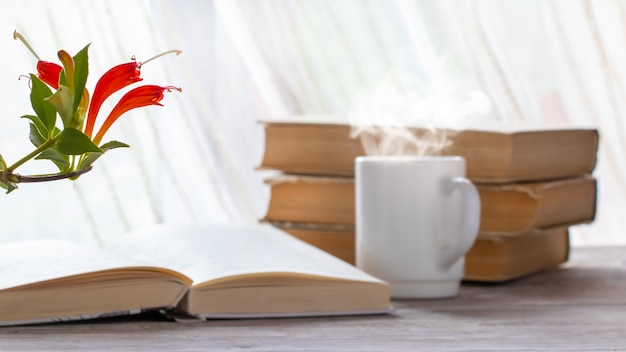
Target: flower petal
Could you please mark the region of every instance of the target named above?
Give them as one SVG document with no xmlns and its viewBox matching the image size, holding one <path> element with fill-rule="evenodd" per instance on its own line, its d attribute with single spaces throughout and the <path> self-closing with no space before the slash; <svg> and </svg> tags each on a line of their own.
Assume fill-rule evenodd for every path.
<svg viewBox="0 0 626 352">
<path fill-rule="evenodd" d="M 59 80 L 61 72 L 63 69 L 63 67 L 55 63 L 40 60 L 37 64 L 38 77 L 44 82 L 55 89 L 59 89 Z"/>
<path fill-rule="evenodd" d="M 126 93 L 112 110 L 93 140 L 96 145 L 98 145 L 107 131 L 116 120 L 123 114 L 132 109 L 152 105 L 163 105 L 159 103 L 163 98 L 163 92 L 166 91 L 176 90 L 181 91 L 181 88 L 170 86 L 163 87 L 155 85 L 145 85 L 133 89 Z"/>
<path fill-rule="evenodd" d="M 98 81 L 93 91 L 91 103 L 90 103 L 84 132 L 87 136 L 91 136 L 95 123 L 96 118 L 103 102 L 113 93 L 133 83 L 141 81 L 140 74 L 137 63 L 133 61 L 128 63 L 121 64 L 112 68 L 104 74 L 102 76 Z"/>
<path fill-rule="evenodd" d="M 71 55 L 63 50 L 58 51 L 58 57 L 62 64 L 65 71 L 66 80 L 66 84 L 69 89 L 74 93 L 74 78 L 75 68 L 74 61 Z"/>
</svg>

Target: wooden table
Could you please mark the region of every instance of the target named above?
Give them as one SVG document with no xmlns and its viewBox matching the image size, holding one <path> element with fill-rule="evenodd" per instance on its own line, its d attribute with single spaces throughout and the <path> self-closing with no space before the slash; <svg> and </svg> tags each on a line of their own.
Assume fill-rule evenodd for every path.
<svg viewBox="0 0 626 352">
<path fill-rule="evenodd" d="M 463 284 L 459 298 L 423 301 L 394 301 L 396 310 L 393 314 L 374 316 L 292 319 L 227 320 L 192 323 L 172 323 L 145 316 L 101 321 L 39 326 L 0 328 L 0 351 L 71 351 L 78 350 L 101 351 L 203 351 L 207 350 L 318 351 L 511 351 L 555 350 L 562 351 L 626 351 L 626 247 L 574 249 L 569 263 L 557 269 L 505 284 L 490 285 L 478 284 Z"/>
</svg>

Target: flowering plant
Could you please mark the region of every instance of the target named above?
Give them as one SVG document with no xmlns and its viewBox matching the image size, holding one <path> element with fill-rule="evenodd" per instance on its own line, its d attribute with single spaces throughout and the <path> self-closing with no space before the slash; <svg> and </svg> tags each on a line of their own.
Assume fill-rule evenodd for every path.
<svg viewBox="0 0 626 352">
<path fill-rule="evenodd" d="M 173 86 L 143 85 L 132 89 L 125 93 L 95 132 L 96 120 L 103 102 L 114 93 L 130 85 L 143 80 L 140 76 L 142 66 L 156 58 L 169 53 L 181 54 L 178 50 L 169 51 L 142 62 L 137 62 L 134 58 L 129 62 L 120 64 L 110 69 L 99 78 L 91 96 L 86 87 L 88 75 L 88 52 L 89 44 L 73 56 L 61 49 L 58 53 L 59 64 L 41 59 L 21 34 L 15 31 L 14 38 L 23 42 L 37 60 L 37 74 L 30 74 L 30 99 L 34 114 L 21 116 L 31 121 L 29 138 L 35 149 L 14 163 L 9 165 L 0 154 L 0 186 L 10 192 L 16 189 L 18 183 L 51 181 L 63 179 L 75 179 L 91 169 L 93 163 L 107 151 L 129 145 L 118 141 L 101 142 L 111 126 L 120 116 L 133 109 L 153 105 L 160 105 L 165 91 L 182 90 Z M 26 176 L 15 173 L 16 169 L 29 161 L 38 159 L 52 161 L 60 172 L 51 174 Z"/>
</svg>

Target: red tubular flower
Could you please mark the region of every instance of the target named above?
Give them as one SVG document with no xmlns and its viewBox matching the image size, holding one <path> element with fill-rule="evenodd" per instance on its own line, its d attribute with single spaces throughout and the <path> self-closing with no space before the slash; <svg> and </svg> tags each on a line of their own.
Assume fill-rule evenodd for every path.
<svg viewBox="0 0 626 352">
<path fill-rule="evenodd" d="M 155 85 L 145 85 L 133 89 L 126 93 L 112 110 L 93 140 L 93 142 L 98 146 L 104 135 L 113 123 L 123 114 L 132 109 L 152 105 L 156 105 L 163 106 L 159 103 L 163 98 L 163 92 L 174 90 L 181 91 L 181 88 L 170 86 L 163 87 Z"/>
<path fill-rule="evenodd" d="M 55 89 L 59 89 L 59 80 L 61 72 L 63 69 L 63 67 L 55 63 L 39 60 L 37 64 L 38 77 L 44 82 L 49 85 Z"/>
<path fill-rule="evenodd" d="M 91 137 L 95 123 L 96 118 L 103 102 L 112 94 L 121 89 L 133 83 L 141 81 L 139 68 L 137 63 L 133 61 L 128 63 L 121 64 L 112 68 L 108 71 L 100 78 L 95 86 L 88 112 L 84 132 L 87 136 Z"/>
</svg>

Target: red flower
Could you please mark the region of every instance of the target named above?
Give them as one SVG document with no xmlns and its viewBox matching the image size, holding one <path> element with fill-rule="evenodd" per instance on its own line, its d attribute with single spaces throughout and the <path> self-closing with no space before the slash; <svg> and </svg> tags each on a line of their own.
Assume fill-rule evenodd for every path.
<svg viewBox="0 0 626 352">
<path fill-rule="evenodd" d="M 95 123 L 96 118 L 103 102 L 112 94 L 121 89 L 133 83 L 141 81 L 139 68 L 137 63 L 133 61 L 128 63 L 121 64 L 112 68 L 104 74 L 98 81 L 94 89 L 88 113 L 84 132 L 87 136 L 91 137 Z"/>
<path fill-rule="evenodd" d="M 114 122 L 123 114 L 132 109 L 152 105 L 156 105 L 163 106 L 159 103 L 163 98 L 164 91 L 169 91 L 173 90 L 182 91 L 181 88 L 170 86 L 163 87 L 155 85 L 145 85 L 133 89 L 126 93 L 112 110 L 93 140 L 93 141 L 97 146 L 101 141 L 103 136 Z"/>
<path fill-rule="evenodd" d="M 37 68 L 38 76 L 41 80 L 55 89 L 59 89 L 59 80 L 61 72 L 63 69 L 63 67 L 55 63 L 39 60 L 37 64 Z"/>
</svg>

